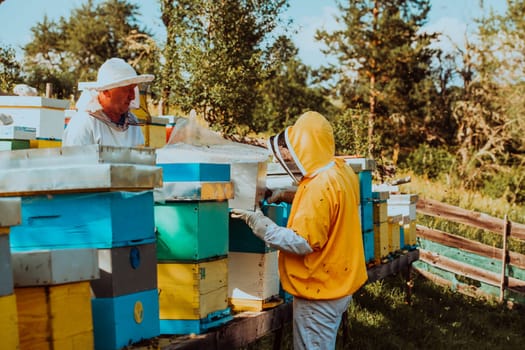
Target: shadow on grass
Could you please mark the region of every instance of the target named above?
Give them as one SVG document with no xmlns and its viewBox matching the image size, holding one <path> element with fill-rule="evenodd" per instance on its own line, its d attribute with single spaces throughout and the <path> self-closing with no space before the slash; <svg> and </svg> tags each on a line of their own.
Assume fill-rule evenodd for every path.
<svg viewBox="0 0 525 350">
<path fill-rule="evenodd" d="M 405 280 L 400 276 L 394 276 L 365 286 L 355 293 L 353 302 L 348 311 L 348 339 L 344 339 L 342 326 L 339 331 L 336 349 L 357 349 L 361 350 L 372 349 L 402 349 L 406 350 L 435 349 L 519 349 L 524 347 L 525 337 L 525 313 L 523 308 L 510 309 L 497 303 L 468 297 L 439 286 L 419 275 L 414 274 L 414 286 L 412 290 L 411 305 L 405 303 Z M 274 349 L 275 334 L 269 334 L 244 349 L 249 350 Z M 293 349 L 291 324 L 286 324 L 280 344 L 280 350 Z"/>
</svg>

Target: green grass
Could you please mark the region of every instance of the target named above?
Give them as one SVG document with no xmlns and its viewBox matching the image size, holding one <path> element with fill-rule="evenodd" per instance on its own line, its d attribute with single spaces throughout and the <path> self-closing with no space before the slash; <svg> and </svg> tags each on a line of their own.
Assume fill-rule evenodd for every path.
<svg viewBox="0 0 525 350">
<path fill-rule="evenodd" d="M 365 286 L 355 294 L 348 313 L 348 339 L 344 340 L 342 327 L 340 327 L 336 349 L 340 350 L 345 349 L 383 349 L 387 350 L 398 349 L 413 350 L 426 349 L 516 349 L 523 348 L 525 333 L 522 328 L 525 323 L 525 311 L 520 308 L 510 309 L 497 303 L 465 296 L 435 284 L 414 272 L 414 284 L 411 297 L 411 305 L 406 304 L 405 281 L 401 276 L 394 276 Z M 250 350 L 273 349 L 274 334 L 270 334 L 243 349 Z M 292 329 L 289 323 L 285 328 L 281 349 L 292 349 Z"/>
</svg>

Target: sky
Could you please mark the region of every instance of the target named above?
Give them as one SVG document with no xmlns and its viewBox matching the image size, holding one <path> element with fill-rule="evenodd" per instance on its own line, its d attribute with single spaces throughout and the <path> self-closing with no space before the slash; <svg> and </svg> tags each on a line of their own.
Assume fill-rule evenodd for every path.
<svg viewBox="0 0 525 350">
<path fill-rule="evenodd" d="M 45 14 L 52 20 L 57 20 L 62 16 L 67 18 L 73 9 L 81 6 L 87 0 L 5 0 L 0 6 L 0 46 L 10 46 L 16 49 L 19 57 L 22 57 L 21 47 L 30 42 L 32 35 L 30 28 L 43 20 Z M 455 44 L 463 48 L 464 38 L 474 29 L 473 18 L 481 16 L 491 8 L 500 12 L 506 1 L 502 0 L 431 0 L 432 8 L 429 14 L 428 22 L 423 29 L 432 32 L 440 32 L 444 34 L 439 47 L 449 51 Z M 299 50 L 299 56 L 304 63 L 315 68 L 321 66 L 326 59 L 320 51 L 322 44 L 314 41 L 315 30 L 323 28 L 329 31 L 336 28 L 334 17 L 338 12 L 336 5 L 337 0 L 289 0 L 290 8 L 282 15 L 293 20 L 293 25 L 297 32 L 292 38 Z M 139 5 L 141 14 L 137 19 L 155 35 L 156 39 L 162 41 L 165 32 L 160 17 L 160 8 L 158 0 L 129 0 Z M 484 12 L 481 11 L 480 3 L 483 3 Z"/>
</svg>

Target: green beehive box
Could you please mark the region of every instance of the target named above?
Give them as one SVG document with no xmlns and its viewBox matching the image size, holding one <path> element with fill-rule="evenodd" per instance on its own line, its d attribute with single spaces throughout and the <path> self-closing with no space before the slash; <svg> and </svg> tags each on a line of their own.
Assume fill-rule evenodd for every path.
<svg viewBox="0 0 525 350">
<path fill-rule="evenodd" d="M 162 261 L 196 261 L 228 255 L 228 228 L 229 210 L 227 201 L 188 201 L 186 202 L 167 202 L 163 204 L 155 204 L 155 222 L 157 238 L 157 260 Z"/>
<path fill-rule="evenodd" d="M 22 149 L 29 149 L 30 147 L 30 140 L 8 140 L 0 139 L 0 151 L 6 151 Z"/>
</svg>

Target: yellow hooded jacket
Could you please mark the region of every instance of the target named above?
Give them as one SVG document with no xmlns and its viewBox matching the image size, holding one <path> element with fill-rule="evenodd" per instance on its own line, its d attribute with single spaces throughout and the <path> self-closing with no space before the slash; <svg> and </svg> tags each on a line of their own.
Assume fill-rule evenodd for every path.
<svg viewBox="0 0 525 350">
<path fill-rule="evenodd" d="M 351 168 L 342 160 L 335 157 L 335 142 L 331 125 L 321 114 L 314 112 L 307 112 L 300 117 L 295 124 L 286 130 L 288 147 L 303 176 L 298 185 L 287 227 L 306 239 L 314 252 L 306 255 L 297 255 L 283 251 L 279 252 L 279 271 L 283 288 L 291 294 L 304 299 L 319 300 L 335 299 L 352 294 L 366 282 L 367 278 L 359 211 L 359 180 Z"/>
</svg>

